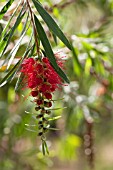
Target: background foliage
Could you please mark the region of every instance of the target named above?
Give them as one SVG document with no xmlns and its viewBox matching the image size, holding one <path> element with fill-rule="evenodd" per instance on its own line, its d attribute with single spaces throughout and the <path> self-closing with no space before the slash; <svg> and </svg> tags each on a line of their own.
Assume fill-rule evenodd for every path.
<svg viewBox="0 0 113 170">
<path fill-rule="evenodd" d="M 28 98 L 29 91 L 19 88 L 15 94 L 15 85 L 18 78 L 18 73 L 16 76 L 11 82 L 0 88 L 0 158 L 0 168 L 3 170 L 23 169 L 21 170 L 46 170 L 52 168 L 55 170 L 59 169 L 64 170 L 70 169 L 71 170 L 76 169 L 81 170 L 88 169 L 88 161 L 92 167 L 95 163 L 95 169 L 110 170 L 113 168 L 113 163 L 112 159 L 113 151 L 112 141 L 113 137 L 112 128 L 113 102 L 113 66 L 112 57 L 113 37 L 112 39 L 113 31 L 112 23 L 113 7 L 113 1 L 103 0 L 91 0 L 49 1 L 42 1 L 41 2 L 46 10 L 54 17 L 73 46 L 73 50 L 71 52 L 59 39 L 56 46 L 53 37 L 45 23 L 39 16 L 38 18 L 41 22 L 52 45 L 55 52 L 60 51 L 66 54 L 67 58 L 66 65 L 66 72 L 70 80 L 70 84 L 54 95 L 54 98 L 65 98 L 56 102 L 55 107 L 64 109 L 55 110 L 52 115 L 61 116 L 61 118 L 52 122 L 52 127 L 56 127 L 60 129 L 60 131 L 50 131 L 48 134 L 47 141 L 51 155 L 44 157 L 40 151 L 40 141 L 36 133 L 27 130 L 25 124 L 34 124 L 34 116 L 27 112 L 34 113 L 34 106 Z M 2 59 L 0 59 L 0 75 L 1 83 L 7 73 L 24 54 L 25 50 L 31 38 L 32 32 L 32 26 L 29 27 L 29 22 L 27 19 L 27 11 L 25 15 L 26 20 L 22 20 L 18 25 L 13 36 L 10 41 Z M 8 22 L 18 3 L 19 2 L 15 1 L 14 2 L 0 22 L 0 34 L 3 35 L 2 30 Z M 11 26 L 15 23 L 18 13 L 16 13 L 8 28 L 9 34 L 11 30 Z M 12 52 L 13 47 L 21 40 L 20 46 L 16 48 L 16 53 Z M 3 50 L 6 42 L 4 39 L 4 44 L 0 45 L 0 54 Z M 1 9 L 6 1 L 2 0 L 0 4 Z M 37 14 L 36 10 L 33 5 L 34 12 Z M 25 27 L 26 34 L 22 31 Z M 24 37 L 22 42 L 20 37 Z M 5 60 L 6 62 L 3 66 L 2 64 Z M 11 61 L 8 65 L 6 61 Z M 94 154 L 90 153 L 94 150 Z M 91 140 L 87 137 L 90 136 Z M 15 54 L 15 59 L 13 59 Z M 14 71 L 15 74 L 16 69 Z"/>
</svg>

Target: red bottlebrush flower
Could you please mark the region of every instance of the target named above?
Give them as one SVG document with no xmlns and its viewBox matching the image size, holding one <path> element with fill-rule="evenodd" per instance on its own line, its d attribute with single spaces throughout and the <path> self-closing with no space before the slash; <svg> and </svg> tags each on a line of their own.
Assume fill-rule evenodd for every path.
<svg viewBox="0 0 113 170">
<path fill-rule="evenodd" d="M 38 77 L 36 77 L 37 75 L 36 71 L 34 74 L 34 72 L 29 75 L 28 76 L 28 87 L 30 88 L 34 88 L 43 83 L 43 82 L 42 78 Z"/>
<path fill-rule="evenodd" d="M 54 92 L 56 90 L 57 86 L 56 84 L 53 84 L 51 88 L 50 89 L 51 92 Z"/>
<path fill-rule="evenodd" d="M 29 59 L 24 59 L 23 63 L 22 64 L 22 65 L 26 65 L 33 64 L 31 65 L 35 64 L 35 60 L 32 58 L 27 58 Z"/>
<path fill-rule="evenodd" d="M 50 89 L 50 85 L 44 84 L 42 84 L 40 88 L 40 92 L 44 93 L 48 91 L 49 93 Z"/>
<path fill-rule="evenodd" d="M 43 65 L 39 63 L 38 63 L 35 68 L 36 68 L 37 74 L 42 74 L 44 70 L 43 69 Z"/>
<path fill-rule="evenodd" d="M 44 93 L 44 95 L 46 98 L 47 99 L 52 99 L 52 95 L 49 93 Z"/>
<path fill-rule="evenodd" d="M 25 75 L 25 83 L 26 83 L 28 88 L 32 89 L 31 96 L 36 97 L 40 93 L 42 97 L 45 96 L 45 98 L 49 100 L 52 99 L 52 94 L 58 87 L 59 89 L 59 85 L 62 85 L 62 80 L 55 70 L 54 69 L 50 63 L 49 59 L 46 57 L 45 57 L 41 60 L 43 61 L 36 60 L 33 58 L 29 58 L 24 60 L 22 64 L 21 72 Z M 56 56 L 56 61 L 59 66 L 59 67 L 63 67 L 63 63 L 61 59 L 59 59 L 59 56 Z M 39 105 L 43 104 L 44 100 L 44 98 L 41 99 L 43 100 L 37 100 L 37 105 Z M 52 105 L 51 101 L 48 105 L 47 103 L 47 107 L 51 107 Z M 34 88 L 38 90 L 33 90 Z"/>
<path fill-rule="evenodd" d="M 33 82 L 29 81 L 28 83 L 28 87 L 31 88 L 35 88 L 36 86 L 36 82 Z"/>
<path fill-rule="evenodd" d="M 26 78 L 25 78 L 29 88 L 35 88 L 37 87 L 42 93 L 49 92 L 53 92 L 62 84 L 62 80 L 61 79 L 57 73 L 51 65 L 47 57 L 44 57 L 42 60 L 42 64 L 40 60 L 36 60 L 32 58 L 25 59 L 22 64 L 22 67 L 21 72 L 23 72 L 25 74 Z M 56 62 L 58 63 L 59 67 L 62 67 L 63 63 L 62 60 L 59 60 L 57 55 Z"/>
<path fill-rule="evenodd" d="M 29 73 L 33 72 L 34 68 L 33 65 L 34 67 L 35 61 L 33 58 L 27 58 L 29 59 L 25 59 L 22 64 L 22 67 L 21 72 L 22 72 L 26 75 Z"/>
<path fill-rule="evenodd" d="M 54 84 L 54 87 L 50 90 L 51 92 L 55 91 L 58 87 L 59 84 L 63 84 L 60 82 L 62 82 L 61 78 L 59 76 L 55 70 L 54 70 L 49 61 L 48 58 L 44 58 L 42 59 L 46 67 L 46 70 L 44 70 L 44 76 L 47 80 L 47 82 L 48 82 L 53 86 Z M 60 63 L 59 63 L 60 65 L 62 64 Z"/>
<path fill-rule="evenodd" d="M 49 61 L 47 57 L 44 57 L 42 60 L 43 62 L 47 64 L 48 62 L 49 64 Z"/>
<path fill-rule="evenodd" d="M 47 108 L 51 108 L 52 104 L 52 94 L 55 90 L 59 88 L 60 85 L 62 85 L 62 80 L 52 66 L 48 58 L 46 57 L 43 58 L 39 60 L 32 58 L 24 59 L 24 62 L 23 60 L 21 71 L 24 75 L 25 76 L 23 80 L 25 83 L 26 87 L 31 89 L 31 96 L 34 97 L 34 100 L 33 100 L 36 104 L 35 110 L 40 112 L 36 115 L 36 117 L 38 120 L 38 127 L 40 131 L 39 131 L 38 135 L 41 136 L 47 131 L 47 127 L 46 129 L 45 125 L 49 125 L 48 118 L 47 120 L 46 114 L 48 114 L 48 117 L 51 113 L 51 109 L 47 109 Z M 63 68 L 63 64 L 62 60 L 59 59 L 59 56 L 56 55 L 56 61 L 59 67 Z"/>
<path fill-rule="evenodd" d="M 32 90 L 31 95 L 34 97 L 38 96 L 38 91 L 33 91 Z"/>
</svg>

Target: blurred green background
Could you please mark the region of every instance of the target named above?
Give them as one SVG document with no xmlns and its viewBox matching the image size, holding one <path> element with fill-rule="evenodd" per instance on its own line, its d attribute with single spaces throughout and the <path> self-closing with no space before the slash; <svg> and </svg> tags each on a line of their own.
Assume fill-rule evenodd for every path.
<svg viewBox="0 0 113 170">
<path fill-rule="evenodd" d="M 54 170 L 88 170 L 93 163 L 96 170 L 113 170 L 113 109 L 113 25 L 113 0 L 72 0 L 68 1 L 64 0 L 47 0 L 49 1 L 40 0 L 44 6 L 56 20 L 72 44 L 74 49 L 71 53 L 58 39 L 58 44 L 56 45 L 48 31 L 48 28 L 44 25 L 46 31 L 55 52 L 61 51 L 59 52 L 66 54 L 67 58 L 65 64 L 66 72 L 70 80 L 70 84 L 63 87 L 59 92 L 57 91 L 54 95 L 54 99 L 59 99 L 63 98 L 63 100 L 59 100 L 54 103 L 54 107 L 58 108 L 60 107 L 65 109 L 61 109 L 53 111 L 53 116 L 61 116 L 61 118 L 51 122 L 51 127 L 56 127 L 60 129 L 59 131 L 49 131 L 47 135 L 47 142 L 50 152 L 49 156 L 44 156 L 41 152 L 41 143 L 39 138 L 36 133 L 26 129 L 25 123 L 33 125 L 37 123 L 34 118 L 35 114 L 28 114 L 28 112 L 35 113 L 34 109 L 35 105 L 30 101 L 32 100 L 29 96 L 29 91 L 21 88 L 15 93 L 15 85 L 17 80 L 18 74 L 13 81 L 0 88 L 0 170 L 50 170 L 51 168 Z M 24 21 L 22 21 L 19 25 L 9 45 L 4 58 L 6 57 L 14 46 L 19 37 L 22 30 Z M 8 21 L 13 11 L 18 3 L 19 2 L 15 0 L 13 4 L 0 22 L 0 34 Z M 16 55 L 17 59 L 22 56 L 29 40 L 32 28 L 29 28 Z M 5 72 L 6 66 L 0 67 L 0 80 L 5 76 L 7 72 Z M 89 146 L 87 137 L 91 131 L 92 140 L 92 148 Z M 6 1 L 2 0 L 0 3 L 0 9 L 2 8 Z M 94 151 L 94 157 L 91 162 L 91 151 Z M 15 59 L 12 65 L 15 65 L 16 59 Z M 0 60 L 1 64 L 4 60 Z"/>
</svg>

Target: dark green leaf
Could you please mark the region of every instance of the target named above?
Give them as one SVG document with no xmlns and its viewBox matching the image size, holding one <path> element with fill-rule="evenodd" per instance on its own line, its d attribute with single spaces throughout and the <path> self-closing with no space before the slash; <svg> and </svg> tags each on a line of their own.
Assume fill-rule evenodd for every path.
<svg viewBox="0 0 113 170">
<path fill-rule="evenodd" d="M 34 15 L 35 23 L 38 34 L 43 46 L 47 56 L 51 64 L 56 71 L 62 79 L 66 81 L 68 84 L 69 82 L 69 80 L 65 74 L 57 64 L 56 61 L 55 57 L 50 44 L 45 32 L 37 17 Z"/>
<path fill-rule="evenodd" d="M 30 53 L 29 51 L 28 57 L 32 57 L 34 53 L 35 49 L 35 45 L 36 47 L 35 42 L 32 47 Z"/>
<path fill-rule="evenodd" d="M 42 152 L 44 156 L 45 154 L 45 144 L 43 140 L 42 142 Z"/>
<path fill-rule="evenodd" d="M 55 34 L 53 33 L 52 33 L 54 41 L 56 44 L 57 46 L 57 38 Z"/>
<path fill-rule="evenodd" d="M 1 54 L 3 50 L 6 45 L 8 38 L 11 32 L 11 29 L 4 37 L 0 43 L 0 57 L 1 55 Z"/>
<path fill-rule="evenodd" d="M 9 8 L 12 4 L 14 0 L 9 0 L 1 10 L 0 13 L 0 19 L 2 19 L 2 18 Z"/>
<path fill-rule="evenodd" d="M 33 0 L 32 0 L 37 10 L 45 22 L 48 26 L 51 31 L 52 29 L 52 32 L 66 45 L 71 51 L 71 46 L 68 40 L 57 24 L 54 20 L 47 12 L 43 7 L 39 1 Z"/>
</svg>

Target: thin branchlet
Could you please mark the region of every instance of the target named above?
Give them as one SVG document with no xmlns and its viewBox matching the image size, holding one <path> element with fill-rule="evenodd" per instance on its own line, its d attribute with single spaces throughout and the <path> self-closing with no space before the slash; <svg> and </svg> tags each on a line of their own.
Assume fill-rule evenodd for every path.
<svg viewBox="0 0 113 170">
<path fill-rule="evenodd" d="M 33 12 L 30 6 L 29 1 L 30 0 L 26 0 L 27 5 L 30 13 L 32 25 L 33 26 L 34 36 L 35 42 L 36 44 L 37 54 L 39 54 L 39 46 L 37 38 L 37 33 L 36 28 L 34 22 Z"/>
</svg>

